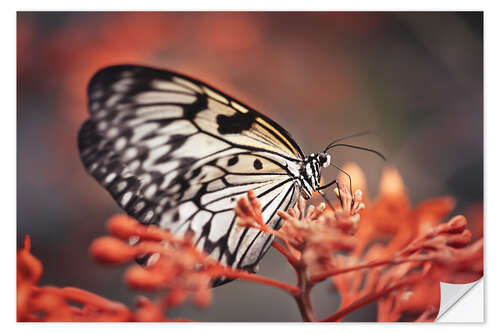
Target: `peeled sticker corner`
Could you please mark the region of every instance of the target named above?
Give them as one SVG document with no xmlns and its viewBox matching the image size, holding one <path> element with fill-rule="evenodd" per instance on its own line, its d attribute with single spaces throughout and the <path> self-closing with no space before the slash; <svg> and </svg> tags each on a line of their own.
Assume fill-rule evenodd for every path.
<svg viewBox="0 0 500 333">
<path fill-rule="evenodd" d="M 439 312 L 436 319 L 437 322 L 484 322 L 484 285 L 483 278 L 471 283 L 463 284 L 453 284 L 441 282 L 440 285 L 440 296 L 441 296 Z"/>
</svg>

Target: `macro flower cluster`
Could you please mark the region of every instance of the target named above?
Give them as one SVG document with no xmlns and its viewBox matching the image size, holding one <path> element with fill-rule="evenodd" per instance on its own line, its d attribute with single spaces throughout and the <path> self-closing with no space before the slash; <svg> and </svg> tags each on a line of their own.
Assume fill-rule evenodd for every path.
<svg viewBox="0 0 500 333">
<path fill-rule="evenodd" d="M 296 284 L 290 284 L 222 265 L 195 247 L 189 235 L 181 238 L 155 226 L 146 226 L 125 215 L 114 216 L 108 222 L 109 236 L 100 237 L 91 244 L 90 253 L 99 263 L 118 265 L 132 263 L 139 257 L 144 265 L 131 264 L 123 278 L 130 289 L 146 292 L 155 291 L 158 299 L 151 300 L 140 296 L 134 309 L 83 290 L 71 287 L 61 288 L 37 285 L 42 273 L 42 265 L 30 252 L 30 241 L 27 237 L 24 248 L 17 252 L 17 321 L 167 321 L 187 319 L 172 319 L 167 317 L 168 309 L 190 301 L 200 307 L 210 306 L 212 299 L 211 284 L 217 279 L 226 278 L 250 281 L 280 289 L 294 298 L 304 321 L 340 321 L 347 315 L 370 303 L 377 303 L 378 321 L 433 321 L 439 310 L 439 282 L 466 283 L 477 280 L 483 273 L 483 241 L 481 237 L 473 242 L 465 217 L 460 215 L 447 219 L 454 206 L 453 198 L 445 197 L 428 200 L 412 209 L 401 177 L 396 169 L 389 167 L 383 172 L 378 199 L 374 200 L 367 196 L 364 176 L 356 165 L 346 167 L 355 181 L 353 195 L 345 184 L 334 190 L 341 204 L 329 208 L 323 203 L 317 206 L 307 206 L 301 198 L 296 207 L 286 212 L 277 212 L 284 221 L 280 230 L 271 229 L 263 221 L 260 203 L 252 191 L 238 200 L 235 209 L 239 224 L 244 227 L 258 229 L 274 236 L 272 247 L 285 257 L 297 274 Z M 318 318 L 310 297 L 311 290 L 322 281 L 331 281 L 332 293 L 337 292 L 341 297 L 340 307 L 326 318 Z"/>
</svg>

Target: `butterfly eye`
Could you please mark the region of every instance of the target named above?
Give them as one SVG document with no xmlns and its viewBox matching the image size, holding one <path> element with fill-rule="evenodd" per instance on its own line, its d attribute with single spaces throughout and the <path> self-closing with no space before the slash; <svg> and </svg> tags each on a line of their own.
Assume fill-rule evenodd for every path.
<svg viewBox="0 0 500 333">
<path fill-rule="evenodd" d="M 330 164 L 330 155 L 325 153 L 320 153 L 319 157 L 319 161 L 322 167 L 325 168 L 329 166 Z"/>
</svg>

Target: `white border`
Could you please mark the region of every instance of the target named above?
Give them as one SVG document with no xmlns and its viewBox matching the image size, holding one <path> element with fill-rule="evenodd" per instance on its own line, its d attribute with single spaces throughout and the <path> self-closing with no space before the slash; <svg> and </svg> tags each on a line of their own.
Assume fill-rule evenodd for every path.
<svg viewBox="0 0 500 333">
<path fill-rule="evenodd" d="M 110 10 L 140 10 L 144 11 L 153 10 L 161 10 L 165 11 L 172 10 L 181 11 L 188 10 L 199 11 L 238 10 L 243 11 L 247 10 L 258 11 L 313 11 L 317 10 L 328 11 L 406 11 L 479 11 L 492 6 L 493 1 L 468 1 L 464 0 L 446 1 L 421 0 L 413 2 L 392 0 L 381 0 L 377 1 L 367 0 L 337 1 L 312 0 L 306 1 L 264 0 L 242 1 L 218 0 L 205 1 L 195 0 L 171 1 L 146 0 L 138 1 L 109 1 L 105 3 L 101 1 L 91 0 L 76 2 L 53 0 L 38 1 L 34 0 L 24 0 L 16 2 L 15 10 L 24 11 L 49 11 L 53 10 L 62 11 L 72 10 L 76 11 L 93 10 L 103 11 Z"/>
<path fill-rule="evenodd" d="M 1 196 L 2 210 L 6 212 L 1 218 L 4 227 L 2 245 L 3 267 L 8 269 L 1 275 L 2 297 L 2 307 L 0 311 L 4 329 L 19 329 L 36 331 L 45 330 L 65 332 L 69 329 L 79 331 L 97 330 L 113 328 L 136 333 L 137 329 L 157 330 L 163 332 L 169 330 L 198 332 L 205 329 L 221 331 L 254 330 L 263 328 L 276 329 L 278 324 L 235 324 L 231 323 L 213 324 L 168 325 L 156 324 L 136 326 L 138 324 L 50 324 L 49 325 L 15 324 L 15 281 L 16 169 L 16 112 L 16 36 L 15 11 L 20 10 L 207 10 L 376 10 L 424 10 L 428 11 L 451 10 L 485 10 L 485 193 L 485 222 L 486 308 L 486 325 L 442 324 L 425 324 L 425 330 L 437 330 L 448 329 L 469 331 L 498 325 L 498 306 L 499 264 L 492 262 L 499 252 L 500 217 L 495 200 L 495 190 L 500 188 L 498 154 L 500 105 L 498 101 L 500 56 L 498 38 L 500 30 L 500 17 L 496 1 L 436 1 L 422 0 L 414 2 L 392 1 L 346 1 L 338 2 L 309 0 L 293 3 L 289 2 L 255 1 L 244 3 L 233 1 L 212 1 L 208 2 L 194 1 L 123 1 L 105 4 L 101 1 L 90 0 L 78 2 L 47 0 L 45 1 L 25 1 L 11 2 L 0 11 L 2 28 L 1 33 L 1 40 L 4 47 L 0 53 L 2 58 L 2 74 L 1 87 L 3 103 L 0 134 L 2 187 Z M 352 329 L 356 326 L 372 331 L 401 330 L 400 325 L 347 323 L 340 325 L 336 324 L 316 325 L 311 329 L 331 332 L 332 329 Z M 420 325 L 404 324 L 404 331 L 420 332 L 424 327 Z M 304 330 L 304 325 L 290 324 L 279 324 L 289 330 Z M 486 262 L 491 257 L 492 263 Z"/>
</svg>

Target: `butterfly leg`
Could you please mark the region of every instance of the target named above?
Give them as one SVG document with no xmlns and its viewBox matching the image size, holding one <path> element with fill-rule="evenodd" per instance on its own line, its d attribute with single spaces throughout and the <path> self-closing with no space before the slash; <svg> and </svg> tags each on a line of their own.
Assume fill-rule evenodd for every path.
<svg viewBox="0 0 500 333">
<path fill-rule="evenodd" d="M 335 184 L 335 185 L 340 192 L 339 184 L 335 178 L 333 181 L 323 186 L 320 186 L 317 191 L 322 195 L 323 199 L 327 202 L 329 206 L 333 209 L 333 207 L 330 202 L 326 197 L 322 191 L 324 189 L 330 187 L 330 186 Z M 339 200 L 342 207 L 343 207 L 343 204 L 341 200 Z"/>
<path fill-rule="evenodd" d="M 319 191 L 327 188 L 334 184 L 339 188 L 339 187 L 338 183 L 336 179 L 333 180 L 333 181 L 325 185 L 318 187 L 317 191 L 318 190 Z"/>
</svg>

